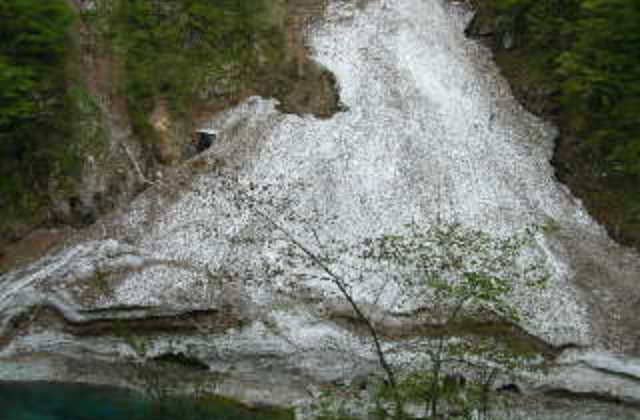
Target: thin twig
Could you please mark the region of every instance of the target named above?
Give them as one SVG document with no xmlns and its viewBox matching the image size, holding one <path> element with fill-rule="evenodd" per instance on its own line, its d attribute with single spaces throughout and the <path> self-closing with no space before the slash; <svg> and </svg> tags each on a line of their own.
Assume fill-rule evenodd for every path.
<svg viewBox="0 0 640 420">
<path fill-rule="evenodd" d="M 138 162 L 136 160 L 133 154 L 124 142 L 119 143 L 123 148 L 125 152 L 132 164 L 141 182 L 147 184 L 154 186 L 167 186 L 161 182 L 156 182 L 152 181 L 145 177 Z"/>
</svg>

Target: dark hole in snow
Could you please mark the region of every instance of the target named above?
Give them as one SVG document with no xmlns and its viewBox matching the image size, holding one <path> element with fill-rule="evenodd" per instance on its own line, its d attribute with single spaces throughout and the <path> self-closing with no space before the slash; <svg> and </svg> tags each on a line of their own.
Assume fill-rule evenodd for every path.
<svg viewBox="0 0 640 420">
<path fill-rule="evenodd" d="M 198 130 L 197 133 L 197 138 L 196 149 L 198 153 L 200 153 L 208 149 L 213 143 L 217 138 L 217 132 L 210 130 Z"/>
<path fill-rule="evenodd" d="M 502 392 L 510 392 L 520 394 L 521 392 L 520 388 L 515 384 L 506 384 L 497 388 L 497 391 Z"/>
<path fill-rule="evenodd" d="M 194 357 L 189 356 L 181 352 L 177 352 L 175 353 L 167 353 L 161 354 L 152 358 L 153 360 L 158 362 L 176 364 L 188 368 L 195 370 L 208 371 L 209 367 L 206 363 Z"/>
</svg>

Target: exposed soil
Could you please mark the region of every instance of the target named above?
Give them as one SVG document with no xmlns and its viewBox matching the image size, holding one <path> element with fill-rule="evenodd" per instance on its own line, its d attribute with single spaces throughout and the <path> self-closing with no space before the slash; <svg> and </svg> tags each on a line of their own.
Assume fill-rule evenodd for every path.
<svg viewBox="0 0 640 420">
<path fill-rule="evenodd" d="M 13 265 L 24 264 L 31 262 L 45 254 L 68 235 L 72 230 L 71 228 L 53 229 L 37 229 L 29 233 L 19 241 L 13 243 L 5 248 L 0 248 L 0 276 L 6 268 L 7 269 Z"/>
</svg>

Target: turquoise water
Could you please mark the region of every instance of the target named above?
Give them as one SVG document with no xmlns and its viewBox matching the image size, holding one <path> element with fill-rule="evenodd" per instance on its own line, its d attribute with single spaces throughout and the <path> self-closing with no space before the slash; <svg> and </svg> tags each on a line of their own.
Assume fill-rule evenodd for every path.
<svg viewBox="0 0 640 420">
<path fill-rule="evenodd" d="M 234 403 L 220 399 L 195 400 L 176 399 L 159 402 L 146 400 L 137 394 L 115 388 L 81 385 L 38 382 L 27 383 L 9 382 L 0 382 L 0 420 L 247 420 L 251 419 L 268 420 L 282 420 L 291 418 L 290 414 L 282 412 L 259 413 Z"/>
</svg>

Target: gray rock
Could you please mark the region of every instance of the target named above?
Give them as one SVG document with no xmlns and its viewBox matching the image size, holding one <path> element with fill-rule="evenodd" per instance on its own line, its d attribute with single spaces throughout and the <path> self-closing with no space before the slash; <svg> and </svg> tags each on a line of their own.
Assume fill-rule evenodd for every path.
<svg viewBox="0 0 640 420">
<path fill-rule="evenodd" d="M 248 401 L 302 406 L 320 385 L 355 382 L 380 372 L 370 341 L 347 321 L 336 290 L 315 267 L 292 262 L 286 238 L 248 206 L 238 189 L 264 205 L 264 212 L 314 250 L 323 250 L 316 243 L 338 238 L 349 243 L 386 233 L 400 233 L 406 223 L 455 223 L 502 237 L 551 219 L 561 228 L 540 234 L 528 252 L 543 259 L 551 274 L 548 287 L 534 294 L 517 287 L 512 300 L 528 315 L 522 329 L 553 347 L 574 346 L 632 353 L 639 334 L 634 322 L 640 257 L 614 244 L 574 198 L 557 182 L 550 163 L 554 130 L 518 106 L 485 49 L 462 35 L 470 15 L 441 1 L 389 0 L 358 7 L 348 2 L 333 2 L 324 22 L 311 27 L 310 39 L 317 61 L 335 73 L 347 110 L 326 120 L 281 114 L 273 101 L 253 98 L 218 116 L 209 125 L 221 135 L 198 159 L 199 175 L 156 185 L 122 211 L 88 229 L 65 249 L 30 266 L 0 277 L 0 379 L 50 379 L 122 384 L 143 389 L 155 356 L 177 352 L 206 363 L 210 370 L 177 369 L 173 383 L 191 391 L 200 386 Z M 635 358 L 583 355 L 557 367 L 547 378 L 535 378 L 532 390 L 566 389 L 572 392 L 617 396 L 625 402 L 637 401 L 637 367 Z M 426 305 L 421 295 L 400 302 L 401 290 L 375 274 L 361 279 L 351 257 L 343 253 L 337 268 L 348 280 L 353 296 L 387 328 L 410 329 L 414 324 L 402 314 L 417 313 Z M 394 366 L 405 366 L 423 353 L 404 347 L 393 356 Z M 405 341 L 383 340 L 384 349 L 396 348 Z M 429 345 L 427 338 L 415 337 L 417 343 Z"/>
</svg>

